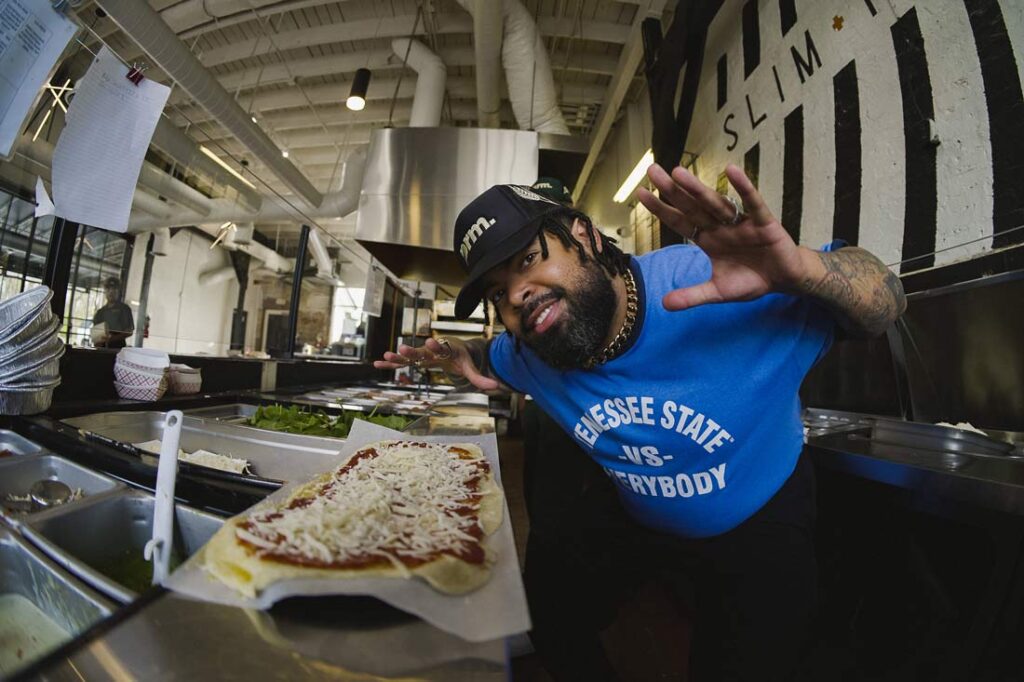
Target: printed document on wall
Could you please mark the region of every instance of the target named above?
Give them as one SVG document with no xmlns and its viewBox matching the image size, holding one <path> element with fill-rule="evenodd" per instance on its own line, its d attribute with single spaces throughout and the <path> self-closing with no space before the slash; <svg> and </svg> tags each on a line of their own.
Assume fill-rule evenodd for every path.
<svg viewBox="0 0 1024 682">
<path fill-rule="evenodd" d="M 112 231 L 123 232 L 127 230 L 133 196 L 147 149 L 170 91 L 168 87 L 145 78 L 137 85 L 126 78 L 128 70 L 105 46 L 77 86 L 66 117 L 67 121 L 55 148 L 52 167 L 52 193 L 57 215 L 71 221 Z"/>
<path fill-rule="evenodd" d="M 52 8 L 49 0 L 0 0 L 0 157 L 9 157 L 39 91 L 45 84 L 58 59 L 76 32 L 78 28 L 72 21 Z"/>
</svg>

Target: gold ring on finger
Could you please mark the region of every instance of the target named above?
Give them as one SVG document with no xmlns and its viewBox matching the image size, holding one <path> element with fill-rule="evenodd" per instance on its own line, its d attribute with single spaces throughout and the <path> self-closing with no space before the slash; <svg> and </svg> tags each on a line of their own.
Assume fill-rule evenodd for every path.
<svg viewBox="0 0 1024 682">
<path fill-rule="evenodd" d="M 453 354 L 453 350 L 448 339 L 442 337 L 437 339 L 438 344 L 442 346 L 443 352 L 436 355 L 436 358 L 442 360 L 446 360 L 451 358 Z"/>
</svg>

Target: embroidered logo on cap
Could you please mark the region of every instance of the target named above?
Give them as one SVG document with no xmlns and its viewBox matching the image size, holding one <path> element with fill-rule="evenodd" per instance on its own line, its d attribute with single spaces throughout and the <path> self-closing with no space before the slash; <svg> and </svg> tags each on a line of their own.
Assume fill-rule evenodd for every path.
<svg viewBox="0 0 1024 682">
<path fill-rule="evenodd" d="M 514 185 L 510 185 L 511 190 L 521 198 L 529 200 L 538 201 L 553 204 L 557 203 L 541 195 L 524 188 Z"/>
<path fill-rule="evenodd" d="M 462 243 L 460 249 L 460 254 L 464 262 L 468 263 L 468 254 L 475 243 L 484 232 L 496 223 L 496 219 L 492 218 L 480 217 L 472 224 L 462 239 Z"/>
</svg>

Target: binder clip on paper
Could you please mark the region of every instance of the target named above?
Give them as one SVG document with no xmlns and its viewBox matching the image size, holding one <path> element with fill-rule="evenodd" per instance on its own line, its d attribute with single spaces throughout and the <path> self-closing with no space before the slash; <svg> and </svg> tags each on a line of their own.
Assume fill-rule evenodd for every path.
<svg viewBox="0 0 1024 682">
<path fill-rule="evenodd" d="M 125 77 L 135 85 L 138 86 L 144 78 L 144 71 L 148 68 L 144 64 L 134 63 L 132 67 L 128 71 Z"/>
</svg>

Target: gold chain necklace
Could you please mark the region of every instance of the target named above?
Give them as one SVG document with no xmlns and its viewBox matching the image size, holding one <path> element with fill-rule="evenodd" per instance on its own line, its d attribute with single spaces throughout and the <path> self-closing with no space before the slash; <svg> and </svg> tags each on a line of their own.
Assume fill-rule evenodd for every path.
<svg viewBox="0 0 1024 682">
<path fill-rule="evenodd" d="M 605 363 L 616 356 L 625 342 L 629 337 L 633 329 L 638 311 L 638 298 L 636 286 L 633 276 L 628 266 L 623 276 L 625 281 L 627 298 L 626 303 L 626 314 L 621 328 L 616 336 L 602 351 L 586 360 L 583 365 L 583 369 L 591 369 L 597 365 Z"/>
</svg>

